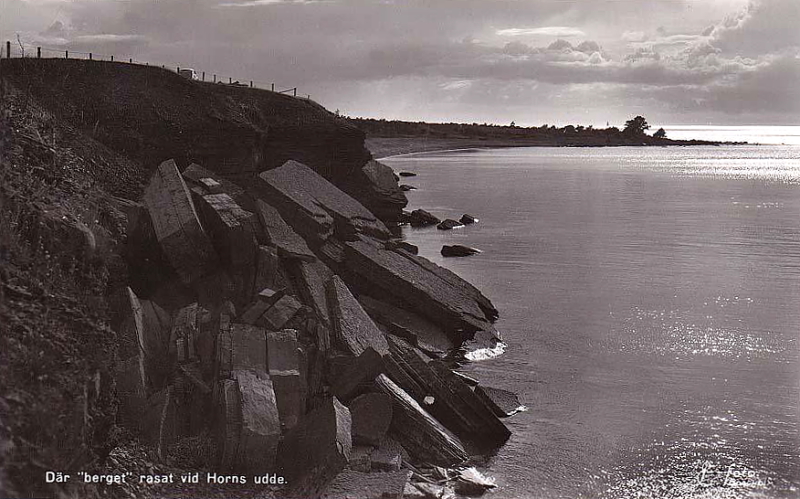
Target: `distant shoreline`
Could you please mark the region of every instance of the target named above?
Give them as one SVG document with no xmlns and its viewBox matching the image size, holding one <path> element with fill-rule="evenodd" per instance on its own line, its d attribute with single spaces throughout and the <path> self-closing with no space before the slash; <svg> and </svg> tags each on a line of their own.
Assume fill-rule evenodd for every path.
<svg viewBox="0 0 800 499">
<path fill-rule="evenodd" d="M 400 155 L 428 152 L 482 148 L 543 147 L 617 147 L 622 146 L 645 147 L 687 146 L 706 145 L 741 144 L 733 142 L 666 140 L 659 144 L 645 143 L 638 144 L 626 143 L 612 144 L 578 143 L 549 143 L 539 139 L 490 139 L 468 138 L 438 138 L 416 137 L 391 137 L 387 138 L 369 137 L 365 141 L 365 145 L 372 155 L 374 159 L 378 160 Z"/>
</svg>

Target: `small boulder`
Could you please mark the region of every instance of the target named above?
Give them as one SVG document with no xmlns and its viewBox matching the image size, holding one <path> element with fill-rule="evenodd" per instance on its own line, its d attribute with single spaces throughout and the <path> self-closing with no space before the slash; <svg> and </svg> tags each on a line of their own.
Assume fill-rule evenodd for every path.
<svg viewBox="0 0 800 499">
<path fill-rule="evenodd" d="M 455 228 L 463 227 L 465 225 L 460 222 L 452 219 L 446 219 L 438 224 L 436 229 L 443 230 L 451 230 Z"/>
<path fill-rule="evenodd" d="M 463 224 L 467 225 L 468 224 L 473 224 L 478 222 L 480 220 L 468 214 L 463 214 L 459 221 Z"/>
<path fill-rule="evenodd" d="M 443 245 L 441 252 L 442 256 L 449 257 L 461 257 L 470 256 L 476 254 L 481 253 L 481 250 L 461 245 Z"/>
<path fill-rule="evenodd" d="M 408 217 L 408 222 L 414 227 L 420 227 L 437 224 L 441 221 L 438 218 L 425 210 L 421 209 L 417 209 L 412 211 Z"/>
<path fill-rule="evenodd" d="M 406 184 L 402 184 L 399 186 L 402 191 L 405 191 L 416 190 L 417 188 L 413 186 Z"/>
</svg>

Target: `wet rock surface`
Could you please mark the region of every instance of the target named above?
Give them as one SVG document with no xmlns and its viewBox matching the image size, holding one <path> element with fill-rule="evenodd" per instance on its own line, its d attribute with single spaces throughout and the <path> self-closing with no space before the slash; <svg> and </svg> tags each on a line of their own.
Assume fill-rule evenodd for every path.
<svg viewBox="0 0 800 499">
<path fill-rule="evenodd" d="M 421 209 L 413 210 L 407 217 L 407 222 L 413 227 L 421 227 L 431 225 L 435 225 L 440 223 L 440 219 L 425 210 Z"/>
<path fill-rule="evenodd" d="M 457 228 L 463 227 L 465 225 L 458 221 L 451 219 L 446 219 L 437 225 L 437 230 L 451 230 Z"/>
<path fill-rule="evenodd" d="M 473 255 L 481 253 L 481 250 L 462 245 L 443 245 L 441 252 L 442 256 L 449 257 L 464 257 Z"/>
</svg>

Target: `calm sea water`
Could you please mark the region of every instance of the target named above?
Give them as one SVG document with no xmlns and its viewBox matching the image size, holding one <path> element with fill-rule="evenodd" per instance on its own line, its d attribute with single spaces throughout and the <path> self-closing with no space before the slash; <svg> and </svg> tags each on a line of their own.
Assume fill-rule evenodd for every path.
<svg viewBox="0 0 800 499">
<path fill-rule="evenodd" d="M 487 384 L 515 390 L 530 409 L 507 420 L 514 436 L 483 468 L 502 485 L 490 498 L 769 498 L 800 497 L 800 146 L 734 146 L 687 148 L 529 148 L 425 154 L 385 159 L 395 170 L 419 173 L 406 181 L 419 188 L 409 193 L 410 208 L 424 208 L 443 218 L 469 213 L 481 219 L 477 225 L 446 232 L 431 228 L 406 230 L 407 240 L 420 246 L 420 253 L 477 284 L 502 312 L 497 324 L 510 348 L 502 357 L 468 366 L 465 370 Z M 442 243 L 474 246 L 485 252 L 469 258 L 441 258 Z"/>
</svg>

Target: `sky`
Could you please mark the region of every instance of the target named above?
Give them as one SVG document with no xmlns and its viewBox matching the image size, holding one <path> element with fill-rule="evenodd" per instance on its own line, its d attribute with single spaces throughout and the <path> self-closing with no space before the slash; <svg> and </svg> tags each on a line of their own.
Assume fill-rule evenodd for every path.
<svg viewBox="0 0 800 499">
<path fill-rule="evenodd" d="M 329 109 L 350 116 L 443 122 L 514 123 L 526 126 L 580 124 L 621 126 L 634 115 L 644 115 L 650 124 L 750 124 L 800 125 L 800 0 L 0 0 L 0 39 L 20 41 L 30 55 L 37 47 L 107 54 L 175 67 L 191 67 L 225 79 L 277 84 L 278 89 L 295 87 Z"/>
</svg>

